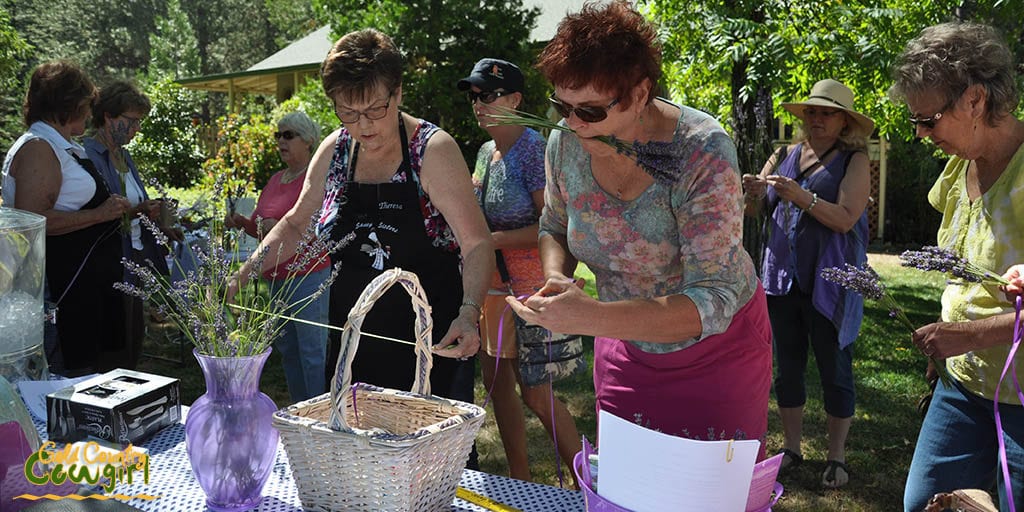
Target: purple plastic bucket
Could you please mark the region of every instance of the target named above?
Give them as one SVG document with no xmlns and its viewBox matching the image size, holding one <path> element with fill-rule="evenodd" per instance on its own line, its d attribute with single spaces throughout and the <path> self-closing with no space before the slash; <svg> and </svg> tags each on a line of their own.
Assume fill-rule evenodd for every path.
<svg viewBox="0 0 1024 512">
<path fill-rule="evenodd" d="M 630 510 L 620 506 L 600 496 L 591 486 L 592 481 L 589 466 L 587 450 L 586 448 L 575 455 L 573 466 L 577 481 L 583 493 L 587 512 L 631 512 Z"/>
<path fill-rule="evenodd" d="M 589 462 L 590 446 L 584 439 L 584 448 L 574 456 L 573 467 L 577 482 L 584 496 L 586 512 L 632 512 L 631 510 L 618 505 L 605 498 L 601 497 L 591 486 L 592 481 Z M 774 485 L 773 495 L 770 502 L 765 508 L 746 511 L 749 512 L 772 512 L 771 507 L 777 503 L 784 491 L 783 486 L 777 481 Z"/>
</svg>

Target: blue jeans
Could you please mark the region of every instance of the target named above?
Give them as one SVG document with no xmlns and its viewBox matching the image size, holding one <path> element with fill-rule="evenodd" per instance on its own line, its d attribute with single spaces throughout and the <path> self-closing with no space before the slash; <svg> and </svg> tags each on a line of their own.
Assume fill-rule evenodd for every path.
<svg viewBox="0 0 1024 512">
<path fill-rule="evenodd" d="M 325 390 L 324 375 L 328 334 L 327 328 L 285 320 L 274 346 L 281 354 L 287 384 L 292 401 L 297 402 L 322 394 Z M 316 291 L 330 274 L 329 268 L 302 276 L 297 276 L 293 279 L 270 282 L 272 297 L 284 288 L 284 298 L 290 298 L 290 302 L 298 301 Z M 329 292 L 325 291 L 317 299 L 302 307 L 302 303 L 288 308 L 285 315 L 322 324 L 328 324 Z"/>
<path fill-rule="evenodd" d="M 965 488 L 990 489 L 995 478 L 999 492 L 1000 510 L 1009 510 L 1000 464 L 997 459 L 998 447 L 992 400 L 983 398 L 965 390 L 955 379 L 951 387 L 944 386 L 941 381 L 937 385 L 919 435 L 905 490 L 904 507 L 907 512 L 920 512 L 934 494 Z M 1017 510 L 1024 510 L 1024 406 L 1001 403 L 999 408 L 1002 423 L 1014 503 Z"/>
</svg>

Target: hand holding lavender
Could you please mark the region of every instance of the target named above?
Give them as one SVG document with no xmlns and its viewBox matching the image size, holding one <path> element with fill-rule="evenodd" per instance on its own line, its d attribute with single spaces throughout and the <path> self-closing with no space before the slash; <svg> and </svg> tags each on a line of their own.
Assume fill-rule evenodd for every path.
<svg viewBox="0 0 1024 512">
<path fill-rule="evenodd" d="M 863 268 L 858 268 L 846 263 L 842 269 L 835 267 L 823 269 L 820 274 L 823 279 L 835 283 L 848 290 L 861 294 L 864 298 L 880 302 L 889 312 L 889 316 L 895 319 L 908 329 L 912 336 L 917 330 L 915 326 L 906 315 L 903 309 L 895 299 L 886 289 L 876 271 L 865 262 Z M 949 376 L 944 364 L 934 358 L 930 354 L 926 354 L 932 362 L 944 384 L 949 385 Z"/>
</svg>

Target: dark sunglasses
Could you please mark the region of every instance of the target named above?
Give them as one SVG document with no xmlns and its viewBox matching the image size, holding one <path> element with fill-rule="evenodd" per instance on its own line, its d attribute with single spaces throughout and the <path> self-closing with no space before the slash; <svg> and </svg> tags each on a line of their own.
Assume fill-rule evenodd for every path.
<svg viewBox="0 0 1024 512">
<path fill-rule="evenodd" d="M 573 113 L 582 121 L 589 123 L 596 123 L 606 119 L 608 110 L 619 102 L 618 97 L 605 107 L 586 106 L 574 107 L 562 101 L 553 94 L 548 98 L 555 109 L 563 118 L 568 119 Z"/>
<path fill-rule="evenodd" d="M 955 101 L 947 104 L 932 116 L 920 118 L 911 117 L 907 119 L 915 128 L 919 127 L 923 127 L 929 130 L 933 130 L 939 120 L 943 118 L 943 113 L 953 106 Z"/>
<path fill-rule="evenodd" d="M 466 93 L 471 104 L 478 100 L 485 104 L 490 104 L 497 100 L 497 98 L 501 97 L 510 93 L 502 91 L 485 91 L 475 92 L 470 90 Z"/>
<path fill-rule="evenodd" d="M 274 133 L 274 138 L 279 139 L 283 138 L 286 140 L 291 140 L 299 135 L 297 133 L 289 130 L 283 132 L 279 131 Z"/>
</svg>

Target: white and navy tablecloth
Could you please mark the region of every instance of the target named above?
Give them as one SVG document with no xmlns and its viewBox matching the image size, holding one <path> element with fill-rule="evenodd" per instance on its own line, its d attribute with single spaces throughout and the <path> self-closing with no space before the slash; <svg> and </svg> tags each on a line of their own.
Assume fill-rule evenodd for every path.
<svg viewBox="0 0 1024 512">
<path fill-rule="evenodd" d="M 137 480 L 132 485 L 120 484 L 115 487 L 114 493 L 130 496 L 141 494 L 160 497 L 154 500 L 132 499 L 128 503 L 144 511 L 177 512 L 189 512 L 206 510 L 204 494 L 193 475 L 185 448 L 185 432 L 183 424 L 176 424 L 164 429 L 142 444 L 150 453 L 150 477 L 148 485 Z M 582 493 L 532 483 L 465 469 L 461 477 L 460 486 L 503 504 L 527 512 L 584 511 Z M 303 510 L 283 446 L 279 443 L 272 473 L 262 492 L 263 500 L 257 510 L 267 512 L 293 512 Z M 455 497 L 451 511 L 488 512 L 485 508 Z M 33 417 L 36 427 L 45 440 L 45 423 Z"/>
</svg>

